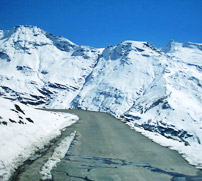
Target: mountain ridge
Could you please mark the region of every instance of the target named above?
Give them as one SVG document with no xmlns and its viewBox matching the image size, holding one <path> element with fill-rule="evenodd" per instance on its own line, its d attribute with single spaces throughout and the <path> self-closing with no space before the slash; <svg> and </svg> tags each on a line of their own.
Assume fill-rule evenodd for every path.
<svg viewBox="0 0 202 181">
<path fill-rule="evenodd" d="M 200 43 L 180 43 L 172 41 L 167 45 L 160 49 L 155 48 L 152 44 L 145 42 L 127 40 L 113 46 L 109 46 L 103 49 L 77 45 L 67 39 L 46 32 L 35 26 L 18 26 L 11 30 L 0 32 L 0 93 L 1 97 L 13 100 L 36 107 L 55 108 L 78 108 L 95 111 L 107 112 L 127 123 L 134 128 L 138 128 L 162 135 L 168 139 L 172 139 L 184 144 L 184 148 L 189 147 L 187 146 L 201 148 L 202 136 L 201 132 L 202 126 L 202 115 L 201 111 L 202 103 L 202 51 Z M 201 168 L 202 160 L 198 158 L 191 162 Z M 188 155 L 192 155 L 184 150 L 183 154 Z"/>
</svg>

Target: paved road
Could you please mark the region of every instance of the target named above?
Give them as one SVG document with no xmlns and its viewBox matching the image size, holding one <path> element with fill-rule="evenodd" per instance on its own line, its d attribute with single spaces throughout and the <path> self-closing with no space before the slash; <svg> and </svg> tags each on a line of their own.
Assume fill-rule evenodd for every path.
<svg viewBox="0 0 202 181">
<path fill-rule="evenodd" d="M 74 141 L 65 157 L 57 166 L 53 171 L 53 181 L 111 181 L 159 181 L 157 180 L 164 181 L 168 180 L 179 181 L 202 181 L 202 177 L 199 176 L 202 172 L 191 166 L 176 152 L 160 146 L 139 133 L 136 132 L 120 121 L 107 114 L 103 113 L 91 112 L 79 110 L 60 110 L 58 111 L 74 113 L 80 117 L 80 121 L 65 130 L 62 134 L 46 152 L 33 162 L 26 164 L 20 168 L 12 180 L 15 181 L 35 181 L 40 180 L 40 176 L 39 172 L 42 166 L 53 153 L 54 149 L 61 140 L 75 130 L 77 131 L 76 139 Z"/>
<path fill-rule="evenodd" d="M 202 174 L 202 172 L 191 166 L 176 152 L 163 147 L 153 142 L 141 134 L 136 132 L 120 121 L 109 115 L 104 113 L 91 112 L 79 110 L 71 110 L 67 112 L 74 113 L 80 117 L 80 122 L 68 128 L 70 132 L 77 129 L 77 137 L 66 156 L 57 166 L 53 171 L 54 180 L 82 181 L 83 180 L 90 181 L 94 180 L 109 181 L 120 181 L 118 180 L 127 181 L 141 181 L 176 180 L 202 180 L 202 177 L 196 176 L 197 174 Z M 188 177 L 190 176 L 194 176 L 196 177 Z"/>
</svg>

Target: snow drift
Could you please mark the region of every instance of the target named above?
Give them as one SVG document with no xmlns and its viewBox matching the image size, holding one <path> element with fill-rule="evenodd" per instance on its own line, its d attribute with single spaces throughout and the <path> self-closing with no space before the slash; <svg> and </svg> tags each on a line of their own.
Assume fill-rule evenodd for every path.
<svg viewBox="0 0 202 181">
<path fill-rule="evenodd" d="M 60 130 L 74 123 L 78 120 L 77 116 L 69 114 L 59 114 L 38 110 L 29 107 L 17 102 L 12 102 L 8 100 L 0 98 L 0 144 L 1 142 L 0 151 L 0 180 L 7 180 L 14 172 L 16 168 L 20 165 L 27 159 L 32 156 L 35 152 L 44 147 L 51 140 L 60 134 Z"/>
</svg>

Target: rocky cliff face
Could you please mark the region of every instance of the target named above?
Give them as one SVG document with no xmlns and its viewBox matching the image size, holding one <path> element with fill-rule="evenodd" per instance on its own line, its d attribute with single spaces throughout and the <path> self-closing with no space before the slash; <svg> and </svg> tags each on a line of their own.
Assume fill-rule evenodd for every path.
<svg viewBox="0 0 202 181">
<path fill-rule="evenodd" d="M 0 31 L 0 93 L 2 97 L 14 100 L 18 100 L 23 103 L 40 107 L 57 108 L 79 108 L 87 110 L 100 111 L 107 112 L 115 116 L 136 127 L 142 128 L 182 142 L 185 146 L 192 145 L 197 145 L 201 146 L 202 136 L 202 44 L 196 43 L 179 43 L 171 41 L 165 47 L 158 49 L 147 42 L 125 41 L 115 46 L 108 46 L 104 50 L 95 48 L 77 45 L 62 37 L 57 37 L 36 27 L 28 26 L 19 26 L 9 31 Z"/>
</svg>

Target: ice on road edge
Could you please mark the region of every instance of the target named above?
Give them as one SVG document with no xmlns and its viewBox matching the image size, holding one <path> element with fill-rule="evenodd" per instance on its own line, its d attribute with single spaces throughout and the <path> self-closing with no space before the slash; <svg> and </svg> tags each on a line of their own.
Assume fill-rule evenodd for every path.
<svg viewBox="0 0 202 181">
<path fill-rule="evenodd" d="M 58 162 L 60 162 L 61 159 L 64 158 L 64 157 L 68 150 L 76 134 L 76 131 L 74 131 L 74 132 L 70 134 L 70 136 L 65 137 L 55 149 L 52 155 L 48 160 L 42 167 L 40 174 L 41 174 L 41 180 L 51 180 L 52 178 L 51 170 L 55 167 Z"/>
</svg>

